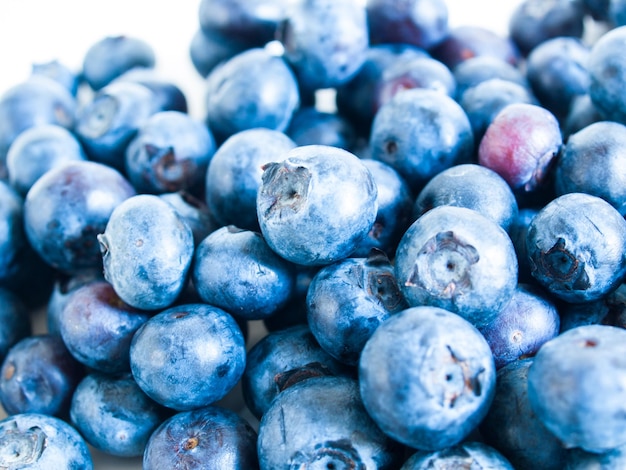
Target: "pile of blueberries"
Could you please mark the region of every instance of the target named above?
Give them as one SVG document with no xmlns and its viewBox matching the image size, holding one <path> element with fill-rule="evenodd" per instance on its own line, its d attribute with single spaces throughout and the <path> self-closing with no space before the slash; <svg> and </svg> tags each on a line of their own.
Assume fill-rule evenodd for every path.
<svg viewBox="0 0 626 470">
<path fill-rule="evenodd" d="M 140 458 L 144 469 L 372 469 L 411 470 L 437 468 L 550 469 L 626 468 L 626 12 L 626 2 L 618 0 L 524 0 L 512 14 L 507 37 L 478 26 L 450 26 L 445 0 L 200 0 L 198 30 L 189 46 L 189 57 L 207 87 L 204 118 L 190 116 L 184 90 L 155 73 L 156 54 L 149 44 L 133 36 L 104 37 L 89 48 L 78 73 L 58 61 L 34 65 L 31 75 L 0 94 L 0 403 L 8 416 L 0 422 L 0 469 L 93 469 L 91 449 L 120 458 Z M 46 334 L 33 334 L 33 312 L 45 310 Z M 239 389 L 246 409 L 236 411 L 227 401 Z M 263 336 L 252 342 L 250 328 L 262 328 Z"/>
</svg>

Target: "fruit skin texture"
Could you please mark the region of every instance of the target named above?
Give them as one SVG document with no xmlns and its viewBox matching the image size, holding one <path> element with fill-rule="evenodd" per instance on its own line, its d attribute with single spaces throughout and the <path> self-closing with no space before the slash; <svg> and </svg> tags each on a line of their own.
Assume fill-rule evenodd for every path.
<svg viewBox="0 0 626 470">
<path fill-rule="evenodd" d="M 257 213 L 261 231 L 270 247 L 281 256 L 295 263 L 305 265 L 325 265 L 349 256 L 367 235 L 375 220 L 378 208 L 376 184 L 371 173 L 358 157 L 349 152 L 339 148 L 321 145 L 309 145 L 296 148 L 283 155 L 284 161 L 265 165 L 257 200 Z"/>
<path fill-rule="evenodd" d="M 399 470 L 429 470 L 435 468 L 476 468 L 488 470 L 514 470 L 514 468 L 508 460 L 499 452 L 495 449 L 481 442 L 473 442 L 469 441 L 458 444 L 449 448 L 431 452 L 425 451 L 419 451 L 412 455 Z"/>
<path fill-rule="evenodd" d="M 173 207 L 155 195 L 140 194 L 126 200 L 113 211 L 104 231 L 98 235 L 103 262 L 105 279 L 110 282 L 121 299 L 133 307 L 144 310 L 155 310 L 168 307 L 174 302 L 183 289 L 193 256 L 194 244 L 192 231 Z"/>
<path fill-rule="evenodd" d="M 140 387 L 145 393 L 160 404 L 179 411 L 183 411 L 208 405 L 224 397 L 235 385 L 241 377 L 245 368 L 246 353 L 243 335 L 235 320 L 223 310 L 207 304 L 183 304 L 165 310 L 155 315 L 138 329 L 133 338 L 130 349 L 130 361 L 132 374 Z"/>
<path fill-rule="evenodd" d="M 29 313 L 24 303 L 9 289 L 0 288 L 0 362 L 3 361 L 7 353 L 12 346 L 22 339 L 28 337 L 32 332 L 32 327 Z"/>
<path fill-rule="evenodd" d="M 622 359 L 626 353 L 626 333 L 625 329 L 604 325 L 585 325 L 567 331 L 545 344 L 536 355 L 528 373 L 528 395 L 533 411 L 546 427 L 568 448 L 578 447 L 589 452 L 600 453 L 609 451 L 626 443 L 626 427 L 624 423 L 626 397 L 623 385 L 626 375 L 626 365 Z"/>
<path fill-rule="evenodd" d="M 79 432 L 68 423 L 58 418 L 38 413 L 23 413 L 10 416 L 0 421 L 0 465 L 10 468 L 27 468 L 31 470 L 70 469 L 92 470 L 94 468 L 89 448 Z"/>
<path fill-rule="evenodd" d="M 518 264 L 513 244 L 506 232 L 492 220 L 474 210 L 463 207 L 449 206 L 440 206 L 432 209 L 416 220 L 405 233 L 398 246 L 395 261 L 395 272 L 397 281 L 407 301 L 410 306 L 429 305 L 439 307 L 458 314 L 476 326 L 483 327 L 491 323 L 511 297 L 517 285 Z"/>
<path fill-rule="evenodd" d="M 619 212 L 606 201 L 598 197 L 583 193 L 570 193 L 555 198 L 540 210 L 530 223 L 527 233 L 526 242 L 533 277 L 553 295 L 562 300 L 573 303 L 597 300 L 604 296 L 617 287 L 623 281 L 626 274 L 626 222 Z"/>
<path fill-rule="evenodd" d="M 436 307 L 421 306 L 407 309 L 392 316 L 377 329 L 365 345 L 358 366 L 360 391 L 366 410 L 385 433 L 401 443 L 420 450 L 440 450 L 459 443 L 477 426 L 487 413 L 495 392 L 496 370 L 489 346 L 477 329 L 458 315 Z"/>
<path fill-rule="evenodd" d="M 232 411 L 216 405 L 212 405 L 191 410 L 179 412 L 162 423 L 152 434 L 146 446 L 143 457 L 143 470 L 159 470 L 165 468 L 176 470 L 198 470 L 208 468 L 236 470 L 258 470 L 258 458 L 256 452 L 257 433 L 247 421 Z"/>
</svg>

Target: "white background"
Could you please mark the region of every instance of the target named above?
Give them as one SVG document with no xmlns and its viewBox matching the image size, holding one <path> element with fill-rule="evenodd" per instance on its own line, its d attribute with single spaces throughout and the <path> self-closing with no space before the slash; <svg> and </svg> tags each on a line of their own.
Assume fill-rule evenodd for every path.
<svg viewBox="0 0 626 470">
<path fill-rule="evenodd" d="M 178 85 L 187 97 L 191 115 L 203 118 L 203 80 L 194 69 L 189 57 L 189 44 L 198 27 L 198 0 L 0 0 L 0 94 L 29 75 L 33 63 L 58 60 L 75 70 L 79 70 L 86 50 L 95 42 L 106 36 L 121 34 L 138 37 L 146 41 L 154 48 L 157 58 L 157 69 L 163 77 Z M 519 0 L 448 0 L 451 25 L 472 24 L 487 27 L 502 35 L 507 34 L 509 16 Z M 99 470 L 117 469 L 122 470 L 141 469 L 141 459 L 123 459 L 111 457 L 95 452 L 95 468 Z"/>
</svg>

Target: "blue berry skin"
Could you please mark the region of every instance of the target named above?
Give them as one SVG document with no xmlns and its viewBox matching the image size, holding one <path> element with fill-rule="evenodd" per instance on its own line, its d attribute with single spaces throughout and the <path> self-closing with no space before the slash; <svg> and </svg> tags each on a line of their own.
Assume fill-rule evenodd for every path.
<svg viewBox="0 0 626 470">
<path fill-rule="evenodd" d="M 125 173 L 137 192 L 159 194 L 167 192 L 184 191 L 201 194 L 207 169 L 216 148 L 215 140 L 211 132 L 202 122 L 181 111 L 160 111 L 149 117 L 138 130 L 137 134 L 125 149 Z"/>
<path fill-rule="evenodd" d="M 527 236 L 527 248 L 533 277 L 553 295 L 557 298 L 572 303 L 598 300 L 618 286 L 623 281 L 626 274 L 626 222 L 620 213 L 612 206 L 601 198 L 583 193 L 569 193 L 556 198 L 542 208 L 529 224 Z"/>
<path fill-rule="evenodd" d="M 5 285 L 9 284 L 20 274 L 20 258 L 24 252 L 28 250 L 29 246 L 24 227 L 24 201 L 20 194 L 6 180 L 0 180 L 0 284 Z"/>
<path fill-rule="evenodd" d="M 169 80 L 163 78 L 155 69 L 149 68 L 134 68 L 124 73 L 115 79 L 115 81 L 129 81 L 141 84 L 149 89 L 153 95 L 154 106 L 156 110 L 165 111 L 176 111 L 184 113 L 188 113 L 188 106 L 187 99 L 181 88 L 176 84 Z"/>
<path fill-rule="evenodd" d="M 77 113 L 75 131 L 89 159 L 112 166 L 120 171 L 124 170 L 125 150 L 145 122 L 157 110 L 152 91 L 145 86 L 135 82 L 122 80 L 113 82 L 99 90 Z"/>
<path fill-rule="evenodd" d="M 143 40 L 132 36 L 121 35 L 103 37 L 91 45 L 87 50 L 83 59 L 82 70 L 82 77 L 93 90 L 100 90 L 125 72 L 136 67 L 153 68 L 156 62 L 155 52 L 149 44 Z"/>
<path fill-rule="evenodd" d="M 397 245 L 401 237 L 411 223 L 411 216 L 414 200 L 411 190 L 408 184 L 393 167 L 381 161 L 369 159 L 362 159 L 363 163 L 371 173 L 377 187 L 377 199 L 378 209 L 375 222 L 365 238 L 351 255 L 355 257 L 367 257 L 373 248 L 384 251 L 391 260 L 394 256 Z"/>
<path fill-rule="evenodd" d="M 568 330 L 543 345 L 535 357 L 528 373 L 528 396 L 532 409 L 538 418 L 567 448 L 577 447 L 590 452 L 600 453 L 609 451 L 626 443 L 626 427 L 624 423 L 626 398 L 623 386 L 625 371 L 623 362 L 619 360 L 626 352 L 626 330 L 608 325 L 587 325 Z"/>
<path fill-rule="evenodd" d="M 259 230 L 256 206 L 256 202 L 258 190 L 262 183 L 263 166 L 275 160 L 296 146 L 292 139 L 282 132 L 265 128 L 255 128 L 241 131 L 233 135 L 220 145 L 210 162 L 206 175 L 205 188 L 205 198 L 210 211 L 220 225 L 234 225 L 243 229 L 254 230 Z"/>
<path fill-rule="evenodd" d="M 196 248 L 203 239 L 219 227 L 205 201 L 186 191 L 180 191 L 163 193 L 158 196 L 172 206 L 192 231 L 194 243 Z"/>
<path fill-rule="evenodd" d="M 257 213 L 261 231 L 270 247 L 281 256 L 294 263 L 308 266 L 329 264 L 344 258 L 354 252 L 374 224 L 378 208 L 376 183 L 371 173 L 358 157 L 347 151 L 334 147 L 319 145 L 297 147 L 283 155 L 284 160 L 265 165 L 257 200 Z"/>
<path fill-rule="evenodd" d="M 417 88 L 399 93 L 378 110 L 373 122 L 370 143 L 371 157 L 389 164 L 405 178 L 413 191 L 417 193 L 429 179 L 441 171 L 454 165 L 472 161 L 474 154 L 474 141 L 472 129 L 468 118 L 461 106 L 450 97 L 436 91 Z"/>
<path fill-rule="evenodd" d="M 65 418 L 69 410 L 71 399 L 76 387 L 84 375 L 84 368 L 70 353 L 59 335 L 39 334 L 25 337 L 10 348 L 2 364 L 0 371 L 0 401 L 7 414 L 28 413 L 38 413 Z"/>
<path fill-rule="evenodd" d="M 531 285 L 519 284 L 509 301 L 491 323 L 480 329 L 491 348 L 494 358 L 496 368 L 499 369 L 509 363 L 524 357 L 534 356 L 542 345 L 559 334 L 560 330 L 560 317 L 556 306 L 550 299 L 547 293 Z"/>
<path fill-rule="evenodd" d="M 590 77 L 589 94 L 592 102 L 599 112 L 603 119 L 626 124 L 626 98 L 623 92 L 626 81 L 625 77 L 626 59 L 622 53 L 626 44 L 626 26 L 619 26 L 608 31 L 595 41 L 590 51 L 588 69 Z"/>
<path fill-rule="evenodd" d="M 56 417 L 35 413 L 24 413 L 10 416 L 0 421 L 0 465 L 6 468 L 22 468 L 31 470 L 70 469 L 93 470 L 92 458 L 86 442 L 76 429 L 66 422 Z"/>
<path fill-rule="evenodd" d="M 155 429 L 169 416 L 170 412 L 149 398 L 138 386 L 130 373 L 115 375 L 93 372 L 83 378 L 76 388 L 71 401 L 70 422 L 93 447 L 107 454 L 123 457 L 131 457 L 142 456 L 148 440 Z"/>
<path fill-rule="evenodd" d="M 206 78 L 214 68 L 222 62 L 229 59 L 248 48 L 248 45 L 239 41 L 232 37 L 227 39 L 221 34 L 216 31 L 208 31 L 198 28 L 191 40 L 189 46 L 189 57 L 195 70 L 201 77 Z"/>
<path fill-rule="evenodd" d="M 73 133 L 61 126 L 52 124 L 44 124 L 31 127 L 18 135 L 9 148 L 6 159 L 9 183 L 24 197 L 36 180 L 50 169 L 68 161 L 86 160 L 87 158 L 80 143 Z"/>
<path fill-rule="evenodd" d="M 245 368 L 246 354 L 244 337 L 235 319 L 219 308 L 206 304 L 184 304 L 169 308 L 154 316 L 141 326 L 135 334 L 131 343 L 130 352 L 131 371 L 140 388 L 155 401 L 169 408 L 182 411 L 209 405 L 224 397 L 238 382 Z"/>
<path fill-rule="evenodd" d="M 135 191 L 125 177 L 116 170 L 101 163 L 90 161 L 75 161 L 65 163 L 48 171 L 35 182 L 25 197 L 24 206 L 24 223 L 26 234 L 31 245 L 43 260 L 54 268 L 67 273 L 76 272 L 80 270 L 100 267 L 102 262 L 97 237 L 105 228 L 112 213 L 117 206 L 130 197 L 135 195 Z"/>
<path fill-rule="evenodd" d="M 591 124 L 570 136 L 555 164 L 554 171 L 554 179 L 555 191 L 557 195 L 579 192 L 590 194 L 604 199 L 617 209 L 622 216 L 626 215 L 626 174 L 623 170 L 626 166 L 626 125 L 606 120 Z"/>
<path fill-rule="evenodd" d="M 372 44 L 389 43 L 399 43 L 410 44 L 428 50 L 443 40 L 449 31 L 448 16 L 448 9 L 445 1 L 439 0 L 414 0 L 397 2 L 392 0 L 367 0 L 366 5 L 370 40 Z"/>
<path fill-rule="evenodd" d="M 560 331 L 564 332 L 578 326 L 594 324 L 602 324 L 626 328 L 626 284 L 623 283 L 609 294 L 596 301 L 572 304 L 564 304 L 560 306 L 559 313 L 561 318 L 560 327 Z"/>
<path fill-rule="evenodd" d="M 437 307 L 421 306 L 406 309 L 392 316 L 377 329 L 365 345 L 358 366 L 360 391 L 366 410 L 383 431 L 397 441 L 419 450 L 440 450 L 457 444 L 467 437 L 486 415 L 494 395 L 496 372 L 490 348 L 478 330 L 460 316 Z"/>
<path fill-rule="evenodd" d="M 4 288 L 0 288 L 0 363 L 3 361 L 10 348 L 21 340 L 32 334 L 32 326 L 30 317 L 26 306 L 19 297 L 9 290 Z"/>
<path fill-rule="evenodd" d="M 295 288 L 295 272 L 290 262 L 277 255 L 268 245 L 260 233 L 231 226 L 227 226 L 216 230 L 204 239 L 195 250 L 191 278 L 200 298 L 206 303 L 222 308 L 234 316 L 248 320 L 259 320 L 269 317 L 285 305 L 290 298 Z"/>
<path fill-rule="evenodd" d="M 416 220 L 405 233 L 398 246 L 395 261 L 396 278 L 407 301 L 410 306 L 430 305 L 442 308 L 458 314 L 477 327 L 482 327 L 491 323 L 510 299 L 517 285 L 518 264 L 512 241 L 504 230 L 492 220 L 474 210 L 463 207 L 440 206 L 430 210 Z"/>
<path fill-rule="evenodd" d="M 402 455 L 402 447 L 382 432 L 367 413 L 360 396 L 358 382 L 348 377 L 327 377 L 310 378 L 292 386 L 278 395 L 260 421 L 257 449 L 261 469 L 320 468 L 364 468 L 387 469 L 396 468 Z"/>
<path fill-rule="evenodd" d="M 499 452 L 495 449 L 481 442 L 477 442 L 467 441 L 446 449 L 431 452 L 427 451 L 418 451 L 409 458 L 399 470 L 427 470 L 435 468 L 478 468 L 486 470 L 514 470 L 514 468 L 508 460 Z"/>
<path fill-rule="evenodd" d="M 413 209 L 413 215 L 415 219 L 436 207 L 447 206 L 463 207 L 474 210 L 491 219 L 508 232 L 509 229 L 519 212 L 518 206 L 515 196 L 506 181 L 495 172 L 485 167 L 471 163 L 452 166 L 434 176 L 419 193 L 415 201 Z"/>
<path fill-rule="evenodd" d="M 108 373 L 118 373 L 130 370 L 129 356 L 130 344 L 134 334 L 140 326 L 150 318 L 150 313 L 133 308 L 120 298 L 109 283 L 103 280 L 94 280 L 76 289 L 66 301 L 58 319 L 59 333 L 71 354 L 80 362 L 93 370 Z"/>
<path fill-rule="evenodd" d="M 307 320 L 312 333 L 322 348 L 339 361 L 349 365 L 357 365 L 363 346 L 378 327 L 392 315 L 406 308 L 407 304 L 396 281 L 392 264 L 384 253 L 373 249 L 371 255 L 366 258 L 348 258 L 324 267 L 314 276 L 307 293 Z"/>
<path fill-rule="evenodd" d="M 361 3 L 348 0 L 307 0 L 295 4 L 288 10 L 286 18 L 279 31 L 278 40 L 284 45 L 284 56 L 294 70 L 300 85 L 305 92 L 320 89 L 337 87 L 349 81 L 358 71 L 365 59 L 365 53 L 369 45 L 367 20 L 365 7 Z"/>
<path fill-rule="evenodd" d="M 549 431 L 536 416 L 531 407 L 528 394 L 528 374 L 534 358 L 525 358 L 510 363 L 498 370 L 496 378 L 496 387 L 495 396 L 489 411 L 479 427 L 485 443 L 493 447 L 503 454 L 517 469 L 524 469 L 541 468 L 547 470 L 560 470 L 564 468 L 564 462 L 567 452 L 556 436 Z"/>
<path fill-rule="evenodd" d="M 456 100 L 461 102 L 464 92 L 484 81 L 496 78 L 515 83 L 525 88 L 529 88 L 529 84 L 525 75 L 520 68 L 500 58 L 489 56 L 478 56 L 466 60 L 458 64 L 452 71 L 456 84 Z"/>
<path fill-rule="evenodd" d="M 241 380 L 243 397 L 250 412 L 259 420 L 268 409 L 272 402 L 279 393 L 301 381 L 315 377 L 349 375 L 351 370 L 328 354 L 318 343 L 307 324 L 300 324 L 286 327 L 282 329 L 270 332 L 262 338 L 248 351 L 245 370 Z"/>
<path fill-rule="evenodd" d="M 240 53 L 213 69 L 206 79 L 205 97 L 206 113 L 206 122 L 219 144 L 230 136 L 242 130 L 261 127 L 282 131 L 286 129 L 295 110 L 300 104 L 298 85 L 293 72 L 282 57 L 273 55 L 266 48 L 252 48 Z"/>
<path fill-rule="evenodd" d="M 211 405 L 188 411 L 181 411 L 163 422 L 152 434 L 146 446 L 143 457 L 143 470 L 159 470 L 165 468 L 176 470 L 199 470 L 208 468 L 236 470 L 258 470 L 258 458 L 256 452 L 257 433 L 247 421 L 232 411 L 215 405 Z"/>
<path fill-rule="evenodd" d="M 75 123 L 77 108 L 76 98 L 60 84 L 52 79 L 36 74 L 4 91 L 0 96 L 0 175 L 2 179 L 6 179 L 5 159 L 10 145 L 21 132 L 36 125 L 45 124 L 56 124 L 71 130 Z"/>
<path fill-rule="evenodd" d="M 589 47 L 580 39 L 572 37 L 556 37 L 542 42 L 531 51 L 526 60 L 526 74 L 534 94 L 542 105 L 549 110 L 560 120 L 564 119 L 569 111 L 572 101 L 575 96 L 586 94 L 589 88 L 589 75 L 587 68 L 590 52 Z"/>
<path fill-rule="evenodd" d="M 592 101 L 588 92 L 584 94 L 575 96 L 572 100 L 568 114 L 564 119 L 562 123 L 562 131 L 564 140 L 566 143 L 570 136 L 575 133 L 591 124 L 602 120 L 602 117 Z"/>
<path fill-rule="evenodd" d="M 69 91 L 72 96 L 76 96 L 77 94 L 81 79 L 80 74 L 71 69 L 68 65 L 63 63 L 55 59 L 43 62 L 37 62 L 32 64 L 31 71 L 31 75 L 44 76 L 50 78 L 61 84 Z"/>
<path fill-rule="evenodd" d="M 110 282 L 121 299 L 133 307 L 144 310 L 156 310 L 168 307 L 174 302 L 184 288 L 194 252 L 193 232 L 172 206 L 155 195 L 141 194 L 132 197 L 117 206 L 111 215 L 103 233 L 98 235 L 103 262 L 105 279 Z"/>
<path fill-rule="evenodd" d="M 355 148 L 356 144 L 357 135 L 352 123 L 343 116 L 336 113 L 321 111 L 313 106 L 300 107 L 296 112 L 295 112 L 285 133 L 299 146 L 306 145 L 327 145 L 342 148 L 346 150 L 351 151 Z"/>
<path fill-rule="evenodd" d="M 602 470 L 609 470 L 626 467 L 626 446 L 621 446 L 610 451 L 599 454 L 584 451 L 578 448 L 570 449 L 567 454 L 564 465 L 562 468 L 566 470 L 587 470 L 591 469 Z"/>
</svg>

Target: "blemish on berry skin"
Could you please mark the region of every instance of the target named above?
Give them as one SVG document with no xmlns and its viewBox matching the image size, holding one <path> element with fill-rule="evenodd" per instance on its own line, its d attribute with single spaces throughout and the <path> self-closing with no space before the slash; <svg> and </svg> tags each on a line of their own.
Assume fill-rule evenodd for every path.
<svg viewBox="0 0 626 470">
<path fill-rule="evenodd" d="M 183 450 L 188 451 L 192 450 L 197 447 L 199 443 L 199 439 L 195 436 L 189 438 L 184 442 L 182 446 Z"/>
<path fill-rule="evenodd" d="M 598 345 L 598 341 L 594 339 L 585 339 L 582 344 L 583 347 L 586 348 L 593 348 L 597 346 Z"/>
<path fill-rule="evenodd" d="M 16 369 L 14 364 L 11 363 L 7 365 L 7 366 L 4 373 L 4 380 L 12 380 L 10 379 L 14 376 L 15 372 Z"/>
</svg>

